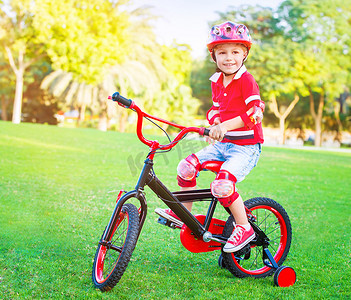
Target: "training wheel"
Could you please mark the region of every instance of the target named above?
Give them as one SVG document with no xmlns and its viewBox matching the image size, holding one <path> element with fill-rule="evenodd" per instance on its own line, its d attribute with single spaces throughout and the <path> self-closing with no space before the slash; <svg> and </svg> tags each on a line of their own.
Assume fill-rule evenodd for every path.
<svg viewBox="0 0 351 300">
<path fill-rule="evenodd" d="M 296 273 L 292 267 L 284 266 L 280 266 L 276 271 L 274 275 L 274 283 L 276 286 L 283 287 L 288 287 L 294 285 L 296 281 Z"/>
</svg>

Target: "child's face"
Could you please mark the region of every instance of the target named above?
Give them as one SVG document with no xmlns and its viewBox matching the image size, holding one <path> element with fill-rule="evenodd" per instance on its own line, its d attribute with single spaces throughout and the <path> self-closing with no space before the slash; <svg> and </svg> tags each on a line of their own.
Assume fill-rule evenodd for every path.
<svg viewBox="0 0 351 300">
<path fill-rule="evenodd" d="M 228 43 L 224 44 L 221 44 L 215 47 L 214 51 L 215 51 L 216 62 L 219 69 L 225 73 L 230 74 L 234 73 L 241 67 L 244 60 L 247 55 L 247 50 L 243 45 L 232 43 Z"/>
</svg>

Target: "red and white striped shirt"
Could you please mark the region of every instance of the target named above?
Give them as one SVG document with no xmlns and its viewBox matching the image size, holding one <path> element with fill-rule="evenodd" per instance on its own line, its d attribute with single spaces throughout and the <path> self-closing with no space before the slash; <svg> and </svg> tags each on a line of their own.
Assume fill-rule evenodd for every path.
<svg viewBox="0 0 351 300">
<path fill-rule="evenodd" d="M 252 75 L 247 70 L 244 64 L 235 75 L 227 87 L 223 87 L 223 74 L 220 72 L 213 74 L 210 79 L 211 81 L 212 95 L 213 105 L 207 113 L 207 119 L 212 126 L 215 117 L 220 117 L 221 122 L 223 122 L 241 115 L 253 106 L 262 107 L 263 102 L 260 97 L 259 89 L 258 85 Z M 241 145 L 247 145 L 265 142 L 264 141 L 262 127 L 261 123 L 258 123 L 251 129 L 246 126 L 225 133 L 228 137 L 221 142 L 229 142 Z"/>
</svg>

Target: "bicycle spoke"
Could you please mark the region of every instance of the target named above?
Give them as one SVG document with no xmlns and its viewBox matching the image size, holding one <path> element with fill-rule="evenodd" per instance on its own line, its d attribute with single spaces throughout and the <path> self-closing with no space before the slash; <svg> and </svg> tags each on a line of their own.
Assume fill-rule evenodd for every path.
<svg viewBox="0 0 351 300">
<path fill-rule="evenodd" d="M 250 267 L 249 266 L 250 271 L 251 269 L 255 262 L 256 262 L 255 266 L 256 265 L 257 266 L 257 262 L 258 256 L 259 256 L 261 252 L 260 249 L 259 250 L 256 246 L 255 250 L 256 248 L 257 254 L 254 259 Z"/>
<path fill-rule="evenodd" d="M 277 227 L 273 229 L 273 230 L 266 234 L 268 236 L 272 233 L 278 229 L 280 229 L 280 226 L 277 226 Z"/>
<path fill-rule="evenodd" d="M 124 235 L 125 237 L 124 233 L 128 230 L 126 229 L 118 235 L 112 242 L 112 244 L 124 244 Z"/>
<path fill-rule="evenodd" d="M 271 254 L 274 256 L 274 255 L 277 251 L 277 249 L 274 249 L 275 248 L 271 245 L 273 244 L 269 244 L 269 247 L 273 249 L 272 250 L 275 251 Z"/>
<path fill-rule="evenodd" d="M 112 242 L 114 244 L 116 244 L 119 239 L 119 243 L 123 244 L 124 242 L 124 237 L 127 230 L 127 227 L 123 228 L 121 233 L 120 231 L 119 233 L 120 228 L 121 229 L 120 227 L 115 231 L 118 231 L 118 235 L 116 236 Z M 115 233 L 116 235 L 116 232 Z"/>
<path fill-rule="evenodd" d="M 265 218 L 257 225 L 260 226 L 261 226 L 263 222 L 265 222 L 267 218 L 272 214 L 270 213 L 267 217 L 267 213 L 265 209 L 264 213 L 265 211 Z M 258 216 L 257 219 L 258 221 Z"/>
<path fill-rule="evenodd" d="M 270 239 L 270 242 L 272 242 L 278 239 L 279 239 L 280 241 L 281 237 L 280 235 L 272 239 Z M 278 244 L 278 243 L 277 242 L 277 244 Z"/>
<path fill-rule="evenodd" d="M 111 267 L 112 265 L 113 267 L 113 261 L 115 260 L 111 259 L 110 260 L 111 255 L 112 254 L 108 253 L 108 257 L 106 259 L 105 257 L 104 265 L 104 269 L 103 274 L 105 278 L 105 275 L 110 273 Z M 107 262 L 107 267 L 106 265 Z"/>
</svg>

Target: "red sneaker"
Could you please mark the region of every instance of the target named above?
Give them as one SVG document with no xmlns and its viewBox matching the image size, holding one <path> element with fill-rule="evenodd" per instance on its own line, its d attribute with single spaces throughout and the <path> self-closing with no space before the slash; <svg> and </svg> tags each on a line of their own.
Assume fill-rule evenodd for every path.
<svg viewBox="0 0 351 300">
<path fill-rule="evenodd" d="M 229 253 L 235 252 L 240 250 L 241 249 L 251 241 L 255 238 L 255 233 L 252 227 L 250 225 L 250 229 L 248 231 L 243 227 L 240 225 L 236 225 L 231 235 L 227 241 L 223 249 L 224 252 Z"/>
<path fill-rule="evenodd" d="M 162 217 L 168 220 L 169 220 L 174 223 L 177 227 L 181 228 L 183 225 L 183 223 L 177 215 L 170 209 L 166 209 L 157 208 L 155 209 L 155 213 L 156 213 Z"/>
</svg>

